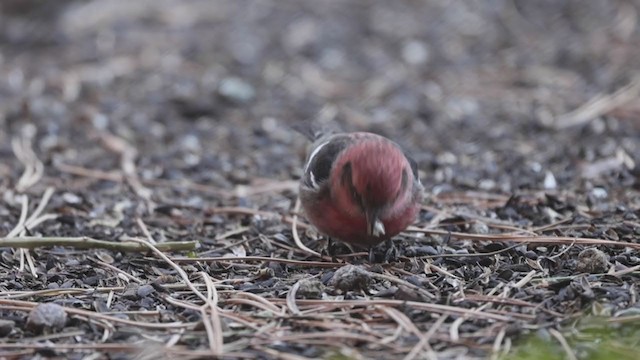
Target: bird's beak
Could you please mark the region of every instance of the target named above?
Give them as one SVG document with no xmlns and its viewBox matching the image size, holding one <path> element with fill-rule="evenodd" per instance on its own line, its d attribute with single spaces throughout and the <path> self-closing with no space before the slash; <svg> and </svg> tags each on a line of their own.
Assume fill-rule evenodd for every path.
<svg viewBox="0 0 640 360">
<path fill-rule="evenodd" d="M 367 225 L 367 232 L 369 236 L 379 237 L 385 234 L 385 228 L 383 223 L 378 217 L 378 211 L 369 211 L 366 213 Z"/>
</svg>

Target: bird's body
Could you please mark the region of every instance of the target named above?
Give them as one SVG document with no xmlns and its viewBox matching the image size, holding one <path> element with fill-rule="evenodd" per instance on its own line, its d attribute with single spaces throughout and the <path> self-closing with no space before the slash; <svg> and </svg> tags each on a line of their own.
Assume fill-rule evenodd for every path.
<svg viewBox="0 0 640 360">
<path fill-rule="evenodd" d="M 312 224 L 323 234 L 346 243 L 364 248 L 370 248 L 398 234 L 413 222 L 420 209 L 423 188 L 420 182 L 415 162 L 408 157 L 397 144 L 382 136 L 364 132 L 336 134 L 321 138 L 315 142 L 306 163 L 300 185 L 300 198 L 307 217 Z"/>
</svg>

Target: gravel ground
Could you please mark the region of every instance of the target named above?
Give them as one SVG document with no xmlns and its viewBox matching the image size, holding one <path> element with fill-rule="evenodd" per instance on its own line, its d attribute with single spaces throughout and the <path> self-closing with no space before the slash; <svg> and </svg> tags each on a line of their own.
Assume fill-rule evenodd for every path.
<svg viewBox="0 0 640 360">
<path fill-rule="evenodd" d="M 561 344 L 565 324 L 585 315 L 606 315 L 612 322 L 638 314 L 640 226 L 640 29 L 637 24 L 638 1 L 486 1 L 247 1 L 96 0 L 51 2 L 10 0 L 0 3 L 0 194 L 0 317 L 0 357 L 9 359 L 56 358 L 126 359 L 177 358 L 364 358 L 486 358 L 505 354 L 526 334 L 537 333 Z M 350 131 L 371 131 L 388 136 L 404 146 L 418 162 L 427 195 L 417 224 L 395 239 L 402 256 L 392 264 L 370 264 L 365 253 L 350 254 L 346 247 L 336 260 L 311 254 L 294 243 L 296 235 L 311 250 L 321 252 L 326 243 L 296 210 L 297 183 L 309 141 L 293 129 L 310 124 Z"/>
</svg>

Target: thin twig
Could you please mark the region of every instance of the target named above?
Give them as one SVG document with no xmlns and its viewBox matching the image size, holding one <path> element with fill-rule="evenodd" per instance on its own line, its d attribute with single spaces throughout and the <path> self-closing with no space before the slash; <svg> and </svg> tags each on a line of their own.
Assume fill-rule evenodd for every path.
<svg viewBox="0 0 640 360">
<path fill-rule="evenodd" d="M 27 232 L 27 229 L 31 229 L 43 222 L 51 219 L 55 219 L 57 215 L 50 214 L 40 215 L 44 210 L 54 192 L 53 188 L 50 187 L 46 189 L 38 206 L 31 215 L 27 219 L 28 209 L 28 197 L 24 194 L 21 199 L 22 209 L 18 224 L 9 232 L 8 236 L 12 237 L 23 238 Z M 32 256 L 26 248 L 19 248 L 20 262 L 20 271 L 24 271 L 24 261 L 26 260 L 29 266 L 31 273 L 34 278 L 38 277 Z"/>
<path fill-rule="evenodd" d="M 208 301 L 202 307 L 203 322 L 207 328 L 207 332 L 209 339 L 210 348 L 215 357 L 222 355 L 224 341 L 223 339 L 222 328 L 218 306 L 218 296 L 216 288 L 208 274 L 201 272 L 200 274 L 205 282 L 207 290 L 207 297 Z M 209 311 L 210 315 L 207 320 L 207 311 Z"/>
<path fill-rule="evenodd" d="M 433 312 L 446 314 L 465 315 L 472 318 L 490 319 L 492 320 L 509 322 L 513 321 L 516 317 L 499 315 L 491 313 L 478 311 L 474 309 L 468 309 L 440 304 L 426 303 L 413 301 L 391 300 L 381 299 L 359 300 L 342 300 L 338 301 L 332 300 L 320 300 L 300 299 L 296 301 L 298 306 L 305 305 L 311 305 L 315 306 L 322 305 L 328 308 L 338 308 L 362 306 L 373 306 L 377 305 L 398 306 L 406 306 Z M 285 300 L 279 299 L 272 300 L 277 303 L 287 302 Z"/>
<path fill-rule="evenodd" d="M 190 280 L 186 272 L 179 266 L 175 263 L 154 245 L 147 241 L 133 238 L 132 240 L 148 247 L 154 253 L 175 270 L 180 276 L 192 292 L 202 300 L 206 304 L 202 307 L 203 315 L 206 315 L 206 309 L 216 307 L 218 305 L 213 303 L 213 299 L 202 294 L 193 284 Z M 223 343 L 220 324 L 212 326 L 210 329 L 206 324 L 210 346 L 215 355 L 219 355 L 223 353 L 222 345 Z M 214 296 L 215 292 L 208 285 L 207 287 L 209 296 Z M 219 318 L 216 312 L 211 321 L 215 321 L 219 322 Z M 218 333 L 213 333 L 217 329 Z"/>
<path fill-rule="evenodd" d="M 201 261 L 204 262 L 217 262 L 221 263 L 230 262 L 248 262 L 252 261 L 261 262 L 271 262 L 289 264 L 309 267 L 338 268 L 344 266 L 344 263 L 328 262 L 297 260 L 281 258 L 276 258 L 256 256 L 251 256 L 237 257 L 199 257 L 195 258 L 175 257 L 171 259 L 178 263 L 196 263 Z"/>
<path fill-rule="evenodd" d="M 61 163 L 54 163 L 54 165 L 58 170 L 62 172 L 67 173 L 78 176 L 87 177 L 96 179 L 117 182 L 121 182 L 125 179 L 119 171 L 113 171 L 109 172 L 100 170 L 84 168 L 84 167 L 72 165 Z"/>
<path fill-rule="evenodd" d="M 131 252 L 145 252 L 149 249 L 136 241 L 116 242 L 101 240 L 82 236 L 84 237 L 10 237 L 0 238 L 0 247 L 19 248 L 31 249 L 43 247 L 52 247 L 56 246 L 71 247 L 79 249 L 95 249 L 100 248 L 114 251 Z M 168 252 L 173 251 L 189 251 L 197 249 L 198 242 L 188 241 L 190 242 L 170 242 L 160 243 L 156 245 L 159 250 Z"/>
<path fill-rule="evenodd" d="M 157 243 L 153 237 L 152 236 L 146 225 L 142 220 L 141 218 L 136 218 L 136 221 L 141 230 L 147 239 L 151 244 L 157 245 Z"/>
<path fill-rule="evenodd" d="M 28 213 L 28 204 L 29 200 L 26 195 L 21 195 L 20 197 L 21 211 L 20 216 L 18 222 L 15 226 L 7 235 L 7 237 L 14 237 L 24 230 L 25 225 Z"/>
<path fill-rule="evenodd" d="M 220 291 L 221 294 L 227 294 L 234 295 L 234 297 L 225 299 L 224 302 L 229 303 L 235 303 L 248 305 L 265 310 L 265 311 L 273 313 L 275 315 L 279 315 L 283 313 L 282 309 L 279 308 L 267 300 L 257 295 L 251 293 L 240 291 L 235 290 L 233 291 Z"/>
<path fill-rule="evenodd" d="M 612 94 L 599 94 L 578 108 L 566 114 L 557 117 L 555 124 L 555 129 L 563 129 L 584 124 L 589 122 L 598 117 L 608 113 L 617 108 L 633 100 L 637 100 L 640 94 L 640 75 L 636 75 L 629 84 L 619 89 Z"/>
<path fill-rule="evenodd" d="M 433 294 L 422 288 L 411 283 L 396 277 L 384 274 L 377 273 L 368 271 L 367 273 L 371 277 L 389 281 L 396 284 L 404 286 L 417 292 L 421 294 L 430 299 L 436 299 L 437 297 Z"/>
<path fill-rule="evenodd" d="M 321 254 L 315 251 L 310 249 L 303 244 L 298 234 L 297 226 L 297 222 L 298 216 L 293 214 L 291 226 L 293 238 L 295 243 L 299 248 L 305 252 L 316 256 L 321 257 Z M 300 200 L 301 199 L 297 198 L 294 208 L 294 214 L 297 214 L 300 208 Z"/>
<path fill-rule="evenodd" d="M 44 210 L 48 204 L 51 198 L 54 193 L 54 188 L 48 187 L 45 191 L 37 207 L 26 221 L 25 223 L 25 227 L 29 227 L 40 215 Z"/>
<path fill-rule="evenodd" d="M 291 287 L 286 297 L 287 303 L 287 305 L 289 309 L 293 315 L 300 315 L 301 313 L 299 309 L 296 304 L 296 294 L 300 286 L 300 282 L 303 280 L 299 280 Z"/>
<path fill-rule="evenodd" d="M 506 333 L 504 326 L 500 330 L 493 343 L 492 350 L 491 360 L 497 360 L 499 359 L 500 347 L 502 343 Z"/>
<path fill-rule="evenodd" d="M 609 273 L 609 275 L 616 276 L 621 276 L 627 274 L 632 273 L 636 271 L 640 270 L 640 265 L 636 265 L 625 269 Z"/>
<path fill-rule="evenodd" d="M 119 155 L 121 168 L 127 182 L 138 196 L 146 202 L 149 212 L 151 212 L 155 206 L 151 199 L 153 192 L 142 184 L 138 175 L 135 162 L 138 155 L 138 150 L 123 139 L 104 130 L 95 129 L 94 134 L 95 133 L 105 148 Z"/>
<path fill-rule="evenodd" d="M 32 139 L 35 134 L 25 134 L 21 137 L 12 139 L 11 143 L 14 154 L 25 167 L 24 171 L 22 175 L 15 186 L 15 187 L 18 192 L 23 192 L 38 182 L 42 177 L 44 173 L 44 164 L 38 158 L 32 148 Z"/>
<path fill-rule="evenodd" d="M 568 359 L 571 360 L 577 360 L 577 358 L 570 346 L 562 334 L 558 331 L 556 329 L 550 328 L 549 331 L 552 336 L 558 340 L 566 354 Z"/>
<path fill-rule="evenodd" d="M 64 310 L 69 314 L 83 316 L 87 318 L 104 320 L 105 322 L 112 323 L 119 323 L 132 326 L 153 329 L 170 329 L 189 328 L 193 328 L 198 324 L 194 323 L 175 322 L 171 323 L 151 323 L 135 321 L 126 319 L 116 316 L 109 316 L 96 312 L 77 308 L 65 307 Z M 38 305 L 40 303 L 9 299 L 4 299 L 0 298 L 0 305 L 21 306 L 31 309 Z"/>
<path fill-rule="evenodd" d="M 437 359 L 437 356 L 433 352 L 429 345 L 429 342 L 432 337 L 448 317 L 447 315 L 441 315 L 437 320 L 421 338 L 421 339 L 405 357 L 403 360 L 413 360 L 420 352 L 424 347 L 429 347 L 426 354 L 429 359 Z"/>
<path fill-rule="evenodd" d="M 513 242 L 528 243 L 552 245 L 567 244 L 598 245 L 602 245 L 618 247 L 629 247 L 635 249 L 640 249 L 640 244 L 627 242 L 602 239 L 571 237 L 534 236 L 523 236 L 505 235 L 499 234 L 491 235 L 471 234 L 431 229 L 423 229 L 415 227 L 411 227 L 406 231 L 417 232 L 428 234 L 449 235 L 455 239 L 460 239 L 476 241 L 483 241 L 504 242 L 509 241 Z"/>
</svg>

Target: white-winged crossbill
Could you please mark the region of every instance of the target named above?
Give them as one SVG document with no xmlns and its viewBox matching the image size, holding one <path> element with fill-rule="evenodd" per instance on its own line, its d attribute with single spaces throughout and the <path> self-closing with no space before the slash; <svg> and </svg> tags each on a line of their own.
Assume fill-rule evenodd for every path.
<svg viewBox="0 0 640 360">
<path fill-rule="evenodd" d="M 322 233 L 330 238 L 363 248 L 370 249 L 385 240 L 389 240 L 414 222 L 421 206 L 423 187 L 420 181 L 416 163 L 403 152 L 398 144 L 382 136 L 365 132 L 336 134 L 321 138 L 315 142 L 306 162 L 300 185 L 300 199 L 308 220 Z"/>
</svg>

